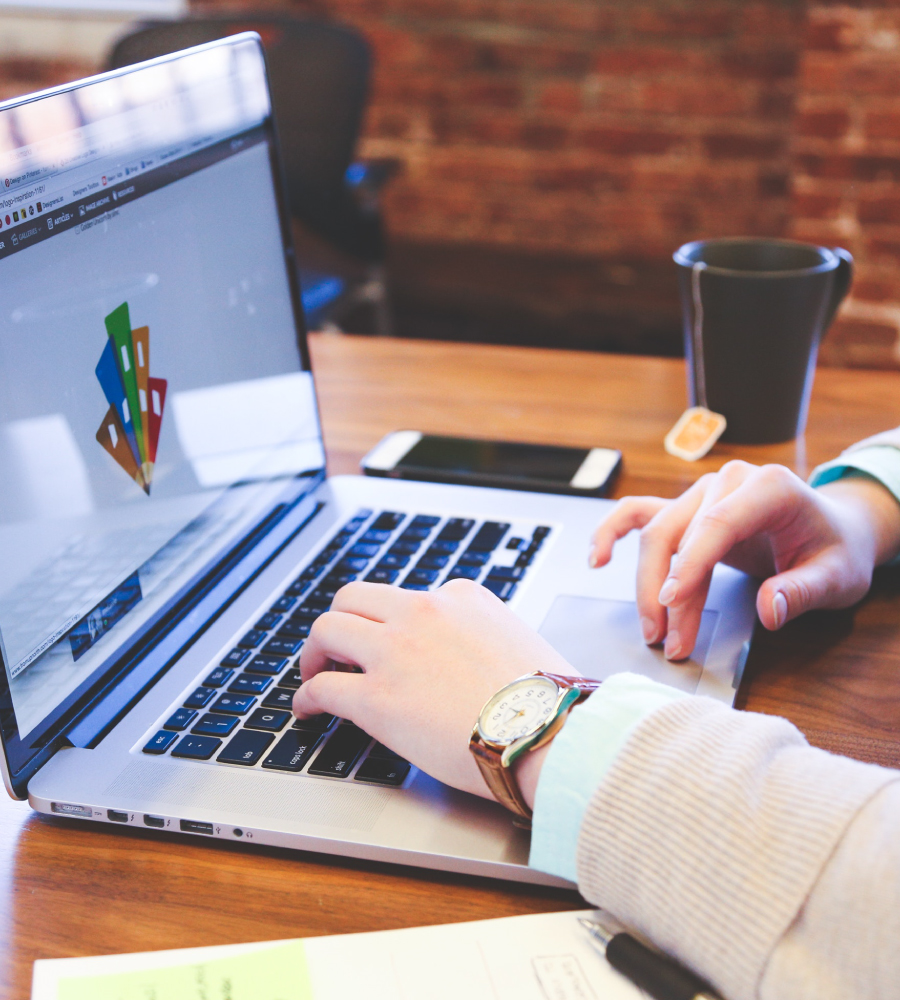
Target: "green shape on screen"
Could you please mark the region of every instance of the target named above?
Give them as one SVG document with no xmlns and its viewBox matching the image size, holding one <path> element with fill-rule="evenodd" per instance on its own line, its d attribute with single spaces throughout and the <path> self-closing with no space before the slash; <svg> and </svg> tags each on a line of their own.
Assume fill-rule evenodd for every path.
<svg viewBox="0 0 900 1000">
<path fill-rule="evenodd" d="M 130 317 L 128 303 L 124 302 L 104 318 L 108 336 L 114 345 L 116 361 L 125 391 L 139 453 L 136 457 L 139 466 L 147 461 L 146 446 L 143 435 L 139 397 L 134 355 Z"/>
<path fill-rule="evenodd" d="M 286 944 L 201 962 L 104 975 L 95 975 L 61 979 L 58 986 L 58 1000 L 314 1000 L 302 940 Z"/>
</svg>

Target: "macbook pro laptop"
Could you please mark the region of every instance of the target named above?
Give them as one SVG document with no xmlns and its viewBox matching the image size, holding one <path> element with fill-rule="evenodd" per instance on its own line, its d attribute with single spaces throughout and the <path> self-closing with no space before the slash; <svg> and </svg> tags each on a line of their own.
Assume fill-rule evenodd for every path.
<svg viewBox="0 0 900 1000">
<path fill-rule="evenodd" d="M 724 566 L 716 569 L 694 658 L 675 666 L 642 643 L 634 602 L 637 539 L 624 540 L 608 568 L 587 569 L 590 533 L 609 507 L 607 501 L 355 476 L 327 477 L 263 59 L 257 35 L 241 35 L 0 106 L 0 655 L 0 723 L 6 789 L 48 815 L 546 883 L 559 881 L 527 868 L 528 839 L 501 806 L 446 788 L 349 723 L 325 716 L 297 724 L 290 713 L 301 643 L 338 588 L 355 578 L 426 591 L 459 576 L 488 587 L 589 677 L 632 670 L 732 703 L 754 623 L 754 582 Z"/>
</svg>

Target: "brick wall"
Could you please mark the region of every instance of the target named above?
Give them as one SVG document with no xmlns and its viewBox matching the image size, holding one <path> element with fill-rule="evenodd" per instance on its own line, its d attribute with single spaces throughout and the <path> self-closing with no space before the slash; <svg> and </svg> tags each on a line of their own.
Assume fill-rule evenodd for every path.
<svg viewBox="0 0 900 1000">
<path fill-rule="evenodd" d="M 694 237 L 743 234 L 782 235 L 847 246 L 858 259 L 858 283 L 822 353 L 829 364 L 900 366 L 900 0 L 856 0 L 851 6 L 799 0 L 307 0 L 227 0 L 228 8 L 318 8 L 361 29 L 374 45 L 377 67 L 362 152 L 401 157 L 406 168 L 390 189 L 386 211 L 391 234 L 398 244 L 466 248 L 559 261 L 602 262 L 611 285 L 638 283 L 630 299 L 641 299 L 640 261 L 658 274 L 676 245 Z M 19 60 L 1 67 L 0 94 L 7 95 L 87 72 L 89 66 Z"/>
<path fill-rule="evenodd" d="M 801 239 L 846 246 L 853 253 L 858 267 L 852 296 L 823 348 L 824 361 L 834 364 L 899 367 L 898 334 L 900 327 L 900 6 L 887 2 L 853 6 L 819 3 L 809 10 L 803 56 L 799 74 L 793 151 L 791 235 Z"/>
<path fill-rule="evenodd" d="M 787 226 L 790 129 L 804 12 L 796 0 L 692 0 L 641 2 L 586 0 L 327 0 L 331 12 L 360 26 L 374 42 L 379 64 L 366 144 L 369 152 L 403 157 L 408 169 L 389 200 L 392 230 L 405 238 L 493 244 L 538 251 L 604 255 L 664 255 L 695 234 L 782 233 Z"/>
</svg>

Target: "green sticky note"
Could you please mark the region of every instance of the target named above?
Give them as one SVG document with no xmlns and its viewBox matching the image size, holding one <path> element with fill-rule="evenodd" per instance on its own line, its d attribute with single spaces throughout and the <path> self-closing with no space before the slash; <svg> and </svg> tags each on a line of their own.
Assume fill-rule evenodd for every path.
<svg viewBox="0 0 900 1000">
<path fill-rule="evenodd" d="M 206 961 L 119 973 L 66 978 L 59 981 L 57 1000 L 314 1000 L 302 940 L 273 947 Z"/>
</svg>

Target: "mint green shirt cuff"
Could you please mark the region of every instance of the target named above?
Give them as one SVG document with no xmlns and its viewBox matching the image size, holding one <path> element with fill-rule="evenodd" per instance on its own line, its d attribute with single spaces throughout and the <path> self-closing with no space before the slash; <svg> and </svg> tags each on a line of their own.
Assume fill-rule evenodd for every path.
<svg viewBox="0 0 900 1000">
<path fill-rule="evenodd" d="M 809 484 L 815 488 L 856 473 L 862 473 L 873 478 L 882 484 L 895 498 L 900 504 L 900 449 L 891 445 L 873 445 L 846 453 L 837 459 L 818 466 L 809 477 Z M 900 554 L 892 560 L 892 564 L 900 564 Z"/>
<path fill-rule="evenodd" d="M 671 702 L 689 696 L 683 692 L 636 674 L 622 673 L 609 678 L 588 699 L 572 710 L 563 728 L 554 739 L 546 756 L 536 791 L 529 863 L 531 867 L 576 882 L 576 858 L 578 839 L 585 811 L 595 791 L 635 727 L 650 713 Z"/>
</svg>

